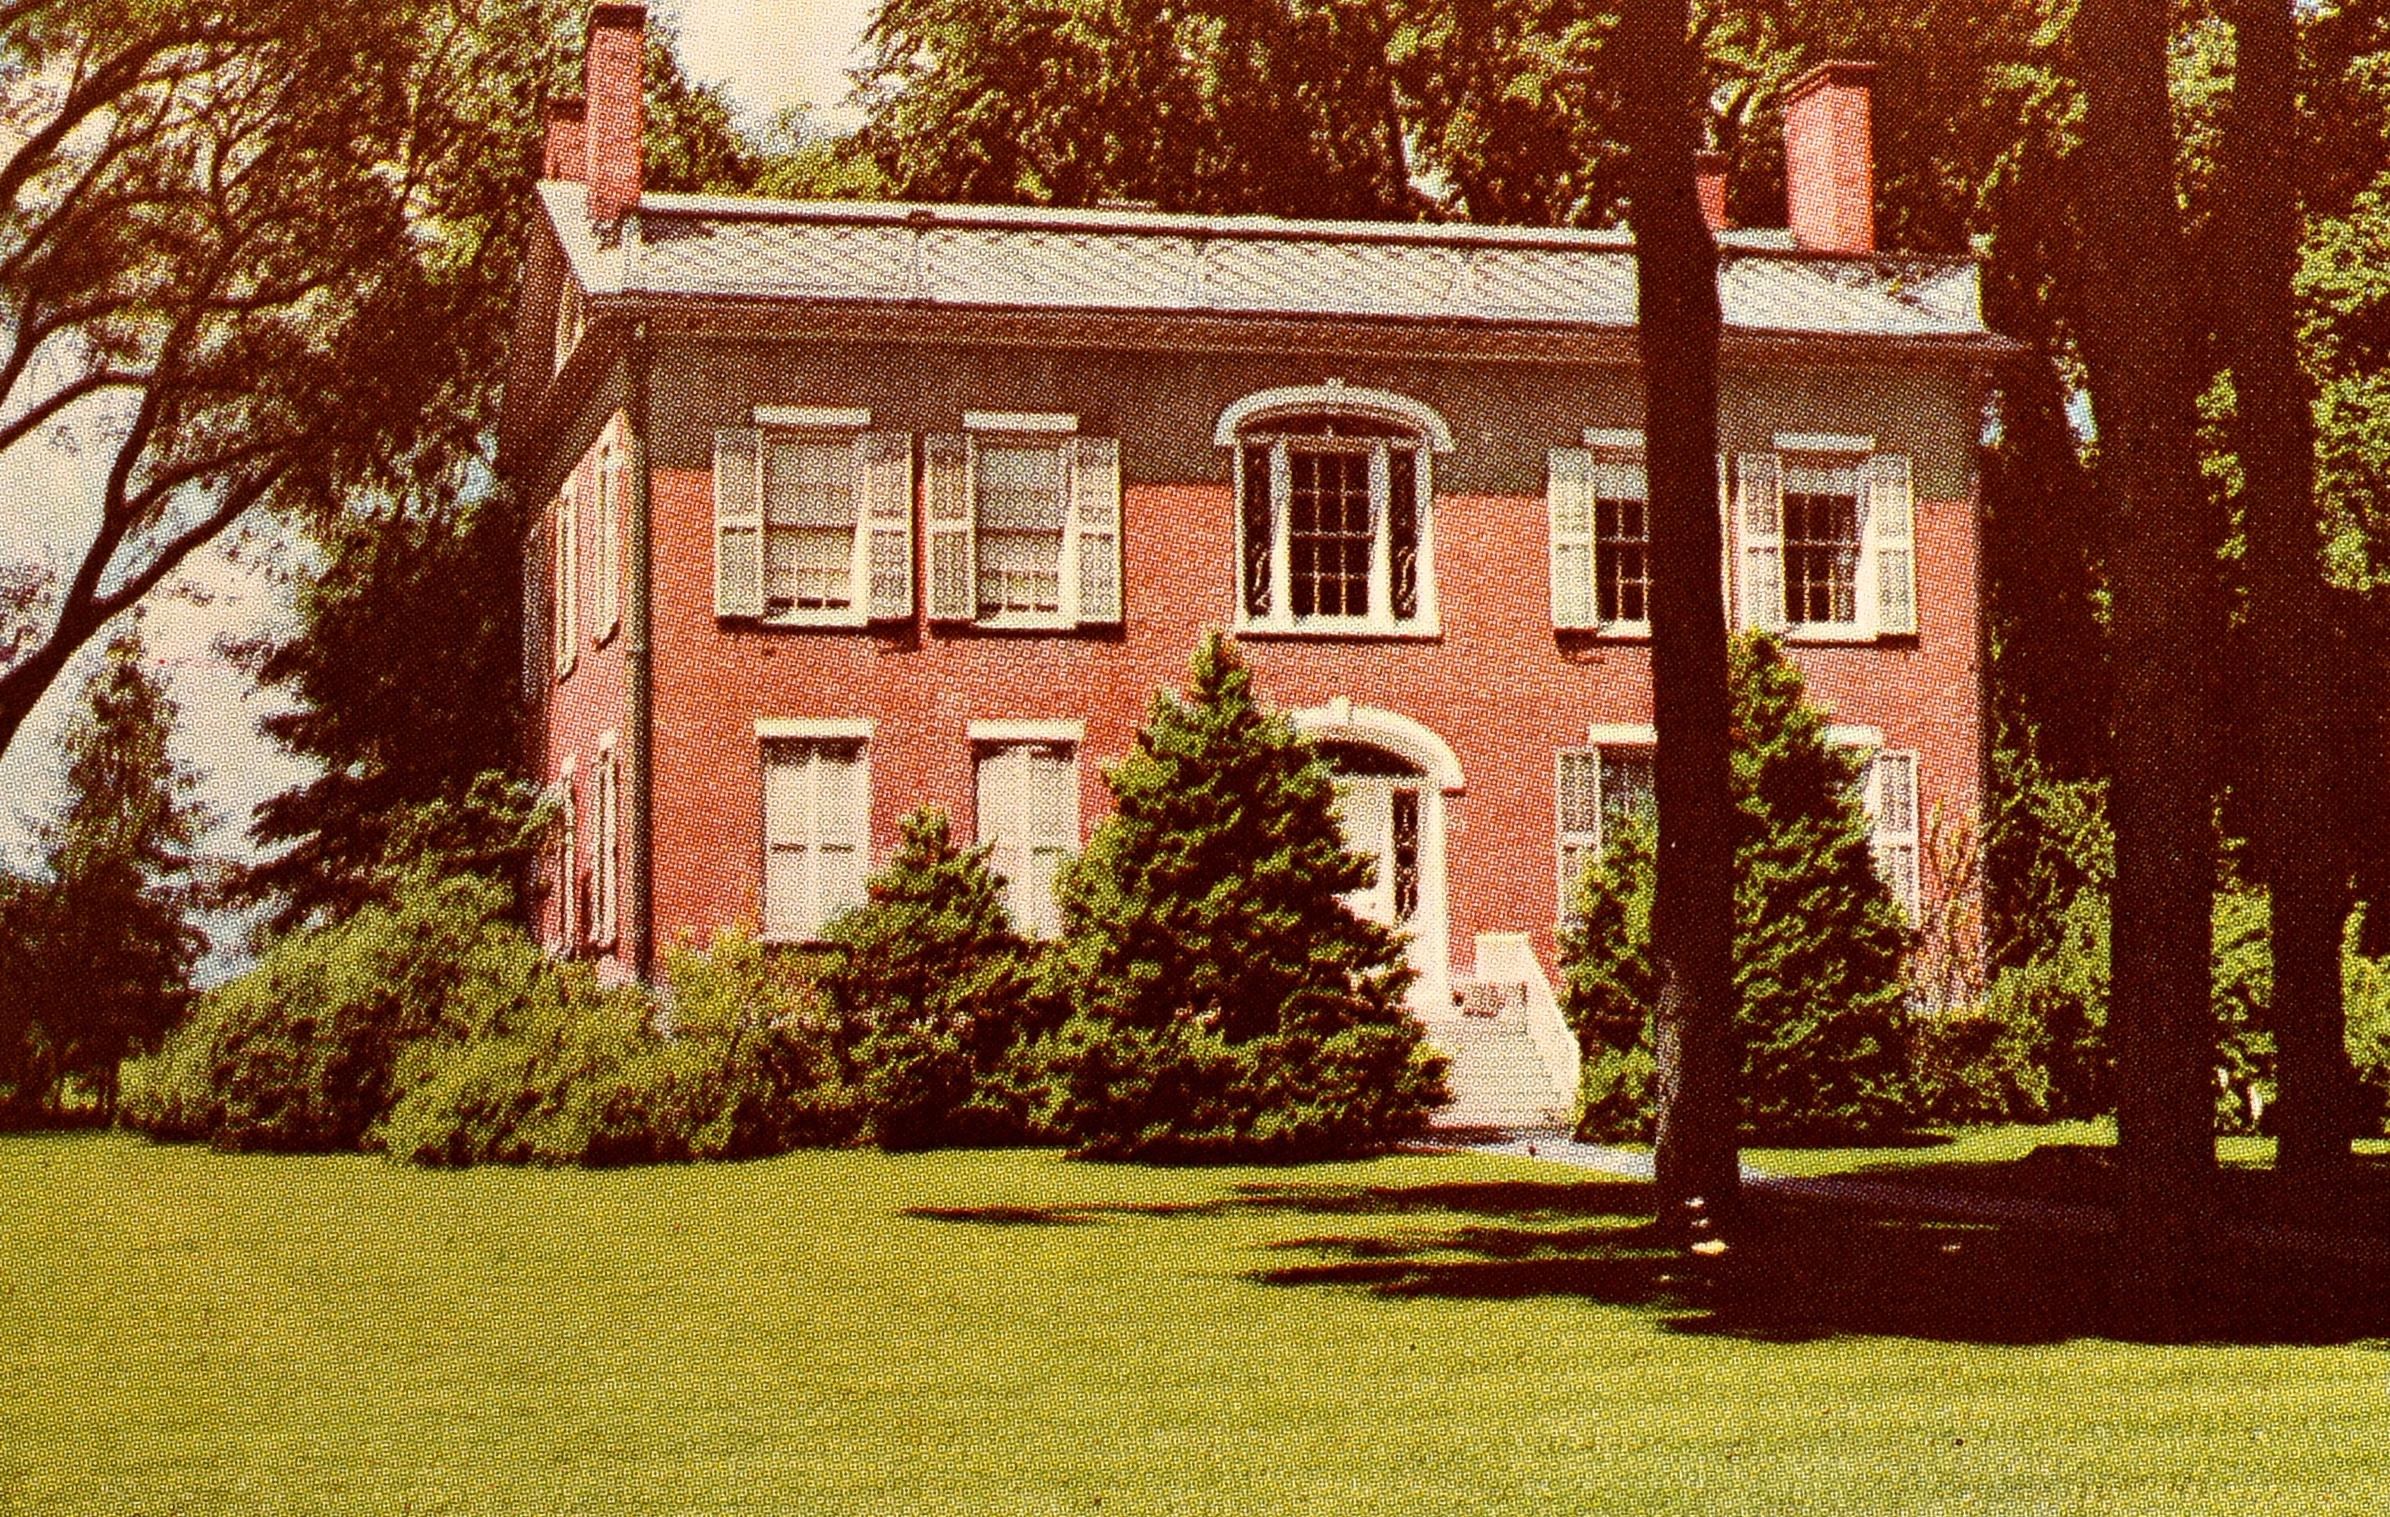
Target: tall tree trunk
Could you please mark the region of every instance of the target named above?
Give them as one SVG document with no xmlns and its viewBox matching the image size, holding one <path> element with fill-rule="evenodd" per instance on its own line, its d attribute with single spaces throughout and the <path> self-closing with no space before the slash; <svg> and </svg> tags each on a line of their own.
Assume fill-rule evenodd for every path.
<svg viewBox="0 0 2390 1517">
<path fill-rule="evenodd" d="M 2215 868 L 2205 699 L 2214 569 L 2197 453 L 2197 324 L 2189 317 L 2168 95 L 2169 0 L 2086 0 L 2075 23 L 2087 97 L 2083 182 L 2091 287 L 2085 334 L 2108 381 L 2094 396 L 2104 467 L 2115 472 L 2118 519 L 2111 567 L 2117 671 L 2113 816 L 2116 837 L 2111 1034 L 2118 1088 L 2120 1257 L 2117 1302 L 2125 1332 L 2168 1339 L 2196 1330 L 2205 1228 L 2214 1171 L 2210 943 Z"/>
<path fill-rule="evenodd" d="M 2351 1076 L 2346 1053 L 2340 950 L 2347 905 L 2345 867 L 2328 807 L 2331 759 L 2325 714 L 2329 693 L 2322 666 L 2327 646 L 2314 483 L 2314 445 L 2310 387 L 2300 361 L 2294 284 L 2302 232 L 2298 190 L 2298 62 L 2293 0 L 2236 0 L 2231 11 L 2239 51 L 2224 154 L 2238 229 L 2226 257 L 2238 308 L 2231 349 L 2238 413 L 2235 439 L 2243 472 L 2256 688 L 2262 713 L 2257 852 L 2269 888 L 2273 963 L 2272 1018 L 2278 1049 L 2278 1170 L 2311 1182 L 2334 1179 L 2349 1161 Z"/>
<path fill-rule="evenodd" d="M 1625 6 L 1619 36 L 1638 87 L 1629 94 L 1630 219 L 1636 242 L 1652 543 L 1658 857 L 1654 939 L 1663 981 L 1657 1020 L 1660 1100 L 1656 1176 L 1663 1225 L 1684 1226 L 1702 1212 L 1730 1226 L 1739 1211 L 1740 1052 L 1733 984 L 1733 810 L 1729 792 L 1727 661 L 1718 503 L 1718 369 L 1721 317 L 1716 246 L 1696 198 L 1695 155 L 1700 143 L 1700 69 L 1690 41 L 1687 0 L 1633 0 Z"/>
</svg>

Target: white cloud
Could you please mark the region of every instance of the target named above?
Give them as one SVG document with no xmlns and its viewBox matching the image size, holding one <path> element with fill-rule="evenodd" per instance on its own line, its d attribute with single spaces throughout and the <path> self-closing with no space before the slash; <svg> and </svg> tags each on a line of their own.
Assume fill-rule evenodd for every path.
<svg viewBox="0 0 2390 1517">
<path fill-rule="evenodd" d="M 858 123 L 858 114 L 844 104 L 852 86 L 845 71 L 861 61 L 860 42 L 877 0 L 679 0 L 672 8 L 680 29 L 683 67 L 695 78 L 723 83 L 739 105 L 766 116 L 789 104 L 810 104 L 822 123 L 846 129 Z"/>
</svg>

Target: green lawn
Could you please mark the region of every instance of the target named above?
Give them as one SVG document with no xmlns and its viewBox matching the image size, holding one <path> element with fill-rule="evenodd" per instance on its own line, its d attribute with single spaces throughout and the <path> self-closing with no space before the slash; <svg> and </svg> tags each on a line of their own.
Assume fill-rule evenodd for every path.
<svg viewBox="0 0 2390 1517">
<path fill-rule="evenodd" d="M 2347 1331 L 2323 1347 L 2134 1348 L 2083 1335 L 2070 1309 L 2080 1262 L 1976 1229 L 1900 1229 L 1820 1218 L 1783 1228 L 1740 1287 L 1777 1305 L 1758 1311 L 1639 1242 L 1641 1188 L 1522 1161 L 1440 1156 L 1274 1170 L 1161 1170 L 1072 1163 L 1050 1155 L 805 1154 L 767 1163 L 617 1172 L 415 1172 L 369 1158 L 231 1157 L 92 1135 L 0 1140 L 0 1513 L 1578 1513 L 2198 1513 L 2380 1511 L 2390 1427 L 2390 1352 Z M 2038 1306 L 1987 1315 L 1984 1295 L 2007 1287 Z"/>
</svg>

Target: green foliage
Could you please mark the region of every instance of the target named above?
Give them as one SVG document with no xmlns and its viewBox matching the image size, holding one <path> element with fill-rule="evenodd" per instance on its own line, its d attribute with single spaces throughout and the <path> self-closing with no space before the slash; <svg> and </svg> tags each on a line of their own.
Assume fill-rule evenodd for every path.
<svg viewBox="0 0 2390 1517">
<path fill-rule="evenodd" d="M 874 55 L 861 80 L 869 116 L 862 143 L 898 194 L 907 198 L 1088 206 L 1108 198 L 1156 201 L 1165 209 L 1359 217 L 1405 216 L 1411 207 L 1411 174 L 1385 68 L 1397 14 L 1374 0 L 1298 0 L 1264 7 L 1210 0 L 1171 6 L 1155 0 L 1061 0 L 1022 6 L 1007 0 L 888 0 L 878 8 L 865 41 Z"/>
<path fill-rule="evenodd" d="M 874 1137 L 885 1147 L 902 1149 L 1018 1142 L 1039 1134 L 1051 1093 L 1044 1089 L 1042 1036 L 1057 1022 L 1040 982 L 1036 951 L 1017 933 L 1005 910 L 1000 884 L 986 866 L 987 847 L 958 848 L 944 813 L 923 809 L 904 819 L 897 852 L 868 885 L 868 902 L 833 921 L 824 935 L 836 951 L 819 978 L 826 1014 L 854 1045 Z"/>
<path fill-rule="evenodd" d="M 341 923 L 292 934 L 273 947 L 250 972 L 209 992 L 154 1057 L 132 1062 L 124 1072 L 123 1120 L 158 1137 L 200 1138 L 226 1150 L 331 1151 L 359 1148 L 426 1062 L 421 1043 L 455 1044 L 497 1025 L 539 989 L 553 970 L 526 935 L 506 921 L 508 894 L 494 883 L 467 876 L 421 880 L 391 905 L 369 905 Z"/>
<path fill-rule="evenodd" d="M 1350 1153 L 1381 1148 L 1416 1133 L 1444 1097 L 1443 1060 L 1430 1052 L 1403 999 L 1412 976 L 1395 933 L 1353 915 L 1339 897 L 1363 884 L 1365 864 L 1342 847 L 1328 769 L 1280 716 L 1264 714 L 1232 646 L 1215 631 L 1198 648 L 1185 696 L 1157 695 L 1134 751 L 1106 775 L 1118 806 L 1062 878 L 1067 983 L 1074 1015 L 1064 1034 L 1061 1130 L 1089 1155 L 1181 1159 Z"/>
<path fill-rule="evenodd" d="M 507 1163 L 610 1165 L 754 1157 L 853 1138 L 860 1119 L 854 1092 L 839 1079 L 830 1031 L 804 990 L 751 936 L 725 931 L 706 953 L 680 950 L 668 957 L 669 1014 L 637 986 L 599 990 L 585 966 L 567 966 L 470 1042 L 436 1049 L 426 1077 L 395 1105 L 380 1136 L 392 1156 L 432 1165 Z"/>
<path fill-rule="evenodd" d="M 1735 974 L 1744 1053 L 1744 1121 L 1762 1137 L 1868 1133 L 1895 1129 L 1910 1115 L 1901 962 L 1909 930 L 1875 870 L 1851 761 L 1825 743 L 1822 716 L 1805 702 L 1802 679 L 1770 636 L 1745 633 L 1731 644 L 1732 792 L 1737 811 Z M 1650 840 L 1630 824 L 1612 853 L 1591 869 L 1579 904 L 1583 923 L 1562 938 L 1564 1010 L 1598 1068 L 1606 1054 L 1650 1047 L 1648 1016 L 1659 990 L 1650 944 L 1650 914 L 1656 883 Z"/>
<path fill-rule="evenodd" d="M 855 136 L 836 135 L 816 128 L 808 108 L 798 104 L 781 110 L 758 136 L 755 147 L 760 167 L 754 187 L 757 194 L 784 199 L 888 199 L 890 186 Z"/>
<path fill-rule="evenodd" d="M 209 818 L 192 796 L 200 778 L 171 752 L 177 707 L 147 663 L 138 632 L 119 634 L 84 688 L 82 710 L 65 736 L 66 798 L 59 813 L 34 825 L 41 856 L 39 874 L 21 880 L 0 871 L 0 987 L 0 1123 L 23 1123 L 54 1113 L 61 1079 L 77 1079 L 97 1093 L 102 1116 L 113 1106 L 118 1064 L 128 1055 L 153 1047 L 191 1005 L 190 978 L 208 940 L 193 919 L 200 901 L 195 850 Z"/>
<path fill-rule="evenodd" d="M 1921 1019 L 1917 1028 L 1922 1044 L 1919 1060 L 1926 1110 L 1942 1120 L 2034 1120 L 2090 1117 L 2110 1109 L 2113 1099 L 2113 1062 L 2104 1037 L 2111 997 L 2109 907 L 2105 888 L 2081 890 L 2060 909 L 2040 952 L 1997 973 L 1978 1012 L 1951 1012 L 1947 1030 Z M 1968 1069 L 1964 1061 L 1971 1049 L 1992 1061 L 1988 1069 Z M 2015 1099 L 2003 1109 L 1994 1103 L 2003 1091 Z"/>
<path fill-rule="evenodd" d="M 238 650 L 259 681 L 291 702 L 259 723 L 266 735 L 319 770 L 313 778 L 258 805 L 249 832 L 265 858 L 240 873 L 238 898 L 271 905 L 268 932 L 339 917 L 388 892 L 377 884 L 402 821 L 497 878 L 516 879 L 523 797 L 506 795 L 490 775 L 514 768 L 519 747 L 521 555 L 509 512 L 487 505 L 348 521 L 325 535 L 321 565 L 297 588 L 293 634 Z"/>
<path fill-rule="evenodd" d="M 505 915 L 511 901 L 505 889 L 478 876 L 418 876 L 389 903 L 371 903 L 340 922 L 284 937 L 250 973 L 212 992 L 158 1054 L 126 1068 L 125 1121 L 160 1138 L 202 1138 L 218 1148 L 314 1151 L 385 1147 L 394 1156 L 431 1164 L 502 1162 L 609 1164 L 758 1155 L 853 1137 L 861 1120 L 856 1095 L 840 1077 L 832 1033 L 800 980 L 751 938 L 725 933 L 707 953 L 677 952 L 668 959 L 665 999 L 636 986 L 601 987 L 589 965 L 551 962 Z"/>
<path fill-rule="evenodd" d="M 1561 929 L 1558 940 L 1562 1008 L 1589 1058 L 1650 1044 L 1650 1019 L 1659 995 L 1661 974 L 1653 958 L 1651 915 L 1656 893 L 1656 838 L 1647 822 L 1631 817 L 1613 826 L 1602 855 L 1589 866 L 1574 895 L 1572 917 Z"/>
<path fill-rule="evenodd" d="M 1650 1143 L 1657 1134 L 1657 1065 L 1647 1038 L 1623 1047 L 1606 1045 L 1591 1053 L 1583 1065 L 1574 1135 L 1583 1142 Z"/>
</svg>

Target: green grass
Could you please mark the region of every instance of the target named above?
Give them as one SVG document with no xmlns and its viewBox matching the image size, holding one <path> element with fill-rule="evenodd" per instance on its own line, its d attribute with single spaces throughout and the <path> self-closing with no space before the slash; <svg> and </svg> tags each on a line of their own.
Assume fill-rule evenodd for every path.
<svg viewBox="0 0 2390 1517">
<path fill-rule="evenodd" d="M 1758 1313 L 1638 1240 L 1642 1188 L 1511 1159 L 1419 1156 L 1354 1166 L 1180 1171 L 1075 1164 L 1050 1155 L 805 1154 L 766 1163 L 611 1172 L 415 1172 L 369 1158 L 243 1158 L 86 1135 L 0 1140 L 0 1513 L 1780 1513 L 2209 1513 L 2378 1511 L 2390 1420 L 2390 1359 L 2376 1343 L 2152 1349 L 2081 1335 L 2050 1284 L 2081 1264 L 1961 1228 L 1874 1233 L 1846 1222 L 1791 1225 L 1741 1288 L 1783 1308 Z M 1932 1270 L 1989 1267 L 2048 1311 L 1982 1316 L 1985 1279 Z"/>
</svg>

